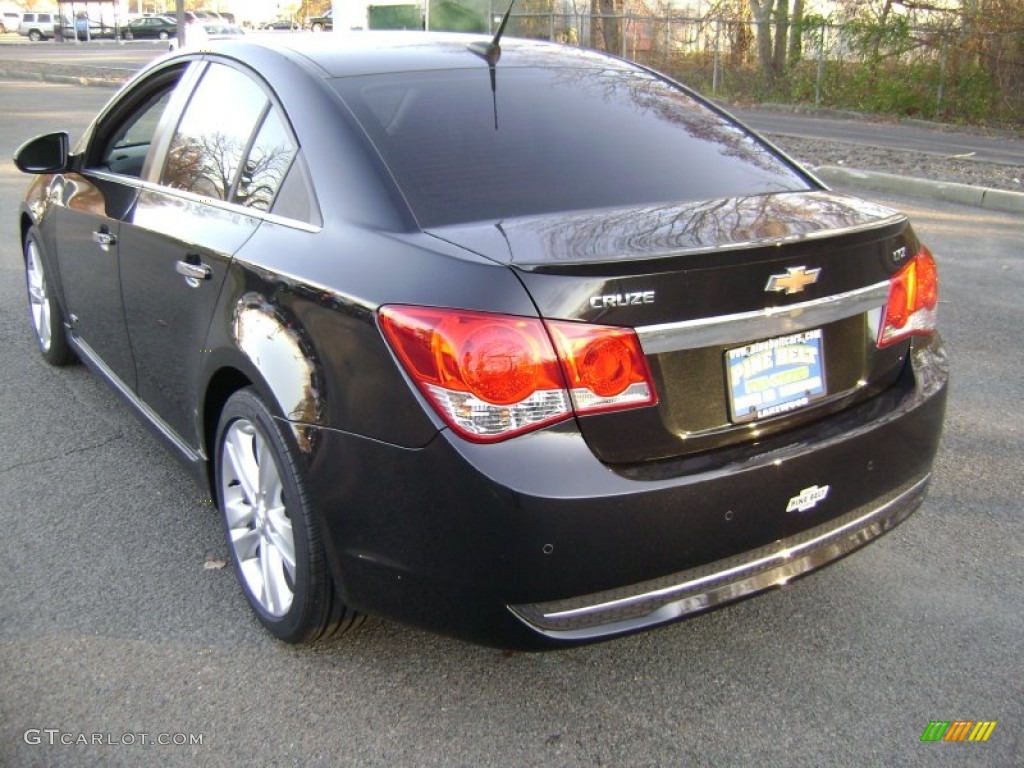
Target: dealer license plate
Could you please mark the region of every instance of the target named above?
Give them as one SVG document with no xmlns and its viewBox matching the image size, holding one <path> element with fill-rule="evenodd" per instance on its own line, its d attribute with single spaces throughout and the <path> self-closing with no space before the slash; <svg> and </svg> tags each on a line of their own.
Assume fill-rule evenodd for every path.
<svg viewBox="0 0 1024 768">
<path fill-rule="evenodd" d="M 729 384 L 729 398 L 730 414 L 733 422 L 738 423 L 779 415 L 802 407 L 826 395 L 823 355 L 822 329 L 815 329 L 750 344 L 727 351 L 725 357 L 726 373 Z"/>
</svg>

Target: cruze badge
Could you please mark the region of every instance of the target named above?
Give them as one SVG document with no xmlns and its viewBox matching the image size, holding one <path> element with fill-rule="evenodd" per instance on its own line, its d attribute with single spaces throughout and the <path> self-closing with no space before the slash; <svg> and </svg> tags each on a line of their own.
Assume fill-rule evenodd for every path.
<svg viewBox="0 0 1024 768">
<path fill-rule="evenodd" d="M 799 512 L 803 512 L 813 508 L 821 501 L 827 497 L 830 489 L 828 485 L 821 487 L 815 485 L 802 490 L 795 496 L 789 499 L 786 511 L 791 512 L 795 511 Z"/>
<path fill-rule="evenodd" d="M 821 269 L 817 268 L 808 270 L 805 266 L 787 268 L 786 274 L 778 274 L 770 276 L 765 288 L 766 292 L 783 292 L 788 295 L 800 292 L 806 287 L 817 282 Z"/>
<path fill-rule="evenodd" d="M 602 309 L 610 307 L 619 307 L 634 306 L 646 304 L 653 304 L 655 301 L 655 290 L 595 296 L 591 297 L 589 301 L 591 308 L 596 309 Z"/>
</svg>

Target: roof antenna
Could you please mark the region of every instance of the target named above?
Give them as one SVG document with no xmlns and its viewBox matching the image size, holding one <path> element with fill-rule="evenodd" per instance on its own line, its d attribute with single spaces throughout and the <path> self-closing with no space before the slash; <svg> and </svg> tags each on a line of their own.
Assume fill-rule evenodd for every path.
<svg viewBox="0 0 1024 768">
<path fill-rule="evenodd" d="M 484 59 L 488 64 L 492 94 L 495 130 L 498 131 L 498 119 L 496 97 L 496 65 L 501 55 L 500 41 L 510 16 L 515 0 L 511 0 L 510 4 L 502 19 L 493 39 L 489 43 L 477 42 L 470 43 L 467 47 L 470 51 Z"/>
<path fill-rule="evenodd" d="M 500 41 L 510 16 L 515 0 L 511 0 L 510 4 L 501 21 L 493 39 L 489 43 L 475 42 L 471 43 L 467 46 L 469 50 L 485 59 L 492 68 L 500 58 L 501 54 Z"/>
</svg>

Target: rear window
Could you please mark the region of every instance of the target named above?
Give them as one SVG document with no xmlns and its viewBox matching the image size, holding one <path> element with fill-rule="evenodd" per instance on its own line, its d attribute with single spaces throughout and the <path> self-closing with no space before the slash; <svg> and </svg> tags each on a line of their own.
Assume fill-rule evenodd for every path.
<svg viewBox="0 0 1024 768">
<path fill-rule="evenodd" d="M 678 202 L 809 189 L 806 181 L 784 162 L 741 129 L 699 104 L 683 91 L 648 73 L 605 70 L 497 68 L 494 95 L 487 66 L 482 63 L 480 69 L 407 73 L 339 79 L 334 83 L 387 164 L 423 227 L 566 211 Z"/>
</svg>

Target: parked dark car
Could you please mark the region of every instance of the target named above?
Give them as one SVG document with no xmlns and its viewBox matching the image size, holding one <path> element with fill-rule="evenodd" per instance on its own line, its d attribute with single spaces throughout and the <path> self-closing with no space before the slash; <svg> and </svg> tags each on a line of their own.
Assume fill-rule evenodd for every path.
<svg viewBox="0 0 1024 768">
<path fill-rule="evenodd" d="M 283 31 L 292 31 L 300 29 L 300 25 L 293 19 L 280 18 L 264 23 L 260 28 L 266 30 Z"/>
<path fill-rule="evenodd" d="M 656 72 L 602 54 L 544 43 L 416 33 L 363 33 L 344 40 L 301 36 L 216 43 L 212 52 L 184 51 L 152 63 L 111 101 L 72 151 L 63 132 L 28 141 L 15 156 L 19 169 L 38 175 L 19 213 L 32 322 L 43 358 L 58 366 L 78 357 L 109 383 L 182 460 L 223 514 L 229 551 L 245 594 L 261 622 L 283 641 L 310 642 L 347 629 L 369 613 L 504 647 L 557 647 L 653 627 L 792 580 L 861 546 L 906 518 L 923 500 L 943 422 L 948 368 L 936 325 L 937 265 L 901 213 L 828 190 L 793 162 L 696 94 Z"/>
<path fill-rule="evenodd" d="M 328 10 L 324 15 L 315 17 L 310 17 L 307 22 L 307 27 L 314 32 L 333 31 L 333 10 Z"/>
<path fill-rule="evenodd" d="M 177 35 L 177 22 L 162 16 L 149 16 L 135 19 L 131 21 L 123 28 L 125 39 L 152 39 L 167 40 Z"/>
</svg>

